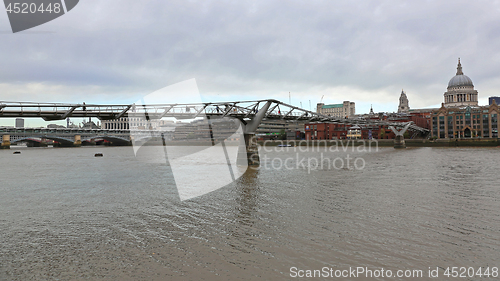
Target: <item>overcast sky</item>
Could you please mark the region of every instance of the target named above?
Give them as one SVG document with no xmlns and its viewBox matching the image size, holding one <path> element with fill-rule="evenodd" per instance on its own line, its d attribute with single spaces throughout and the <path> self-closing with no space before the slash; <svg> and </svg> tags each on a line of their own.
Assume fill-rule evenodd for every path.
<svg viewBox="0 0 500 281">
<path fill-rule="evenodd" d="M 398 99 L 402 88 L 407 92 L 411 108 L 437 107 L 441 104 L 448 81 L 456 74 L 457 58 L 461 58 L 464 73 L 470 77 L 479 93 L 480 104 L 487 104 L 487 97 L 500 94 L 500 3 L 496 1 L 244 1 L 181 1 L 81 0 L 79 4 L 67 14 L 48 23 L 23 32 L 12 34 L 6 11 L 0 11 L 0 100 L 15 101 L 110 103 L 131 103 L 160 88 L 195 77 L 203 100 L 210 101 L 252 100 L 273 98 L 288 102 L 290 91 L 292 103 L 308 109 L 311 100 L 313 110 L 324 94 L 323 103 L 337 103 L 347 100 L 356 102 L 356 113 L 367 113 L 372 103 L 375 111 L 397 111 Z M 171 97 L 174 103 L 178 97 Z"/>
</svg>

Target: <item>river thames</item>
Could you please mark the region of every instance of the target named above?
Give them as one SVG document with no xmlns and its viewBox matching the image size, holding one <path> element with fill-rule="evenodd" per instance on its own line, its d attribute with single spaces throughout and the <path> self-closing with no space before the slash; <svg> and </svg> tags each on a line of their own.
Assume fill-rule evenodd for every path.
<svg viewBox="0 0 500 281">
<path fill-rule="evenodd" d="M 324 152 L 323 157 L 362 159 L 364 166 L 339 168 L 329 167 L 303 168 L 289 164 L 289 168 L 277 167 L 287 159 L 320 158 L 322 151 L 299 152 L 294 148 L 261 150 L 262 165 L 260 169 L 250 169 L 236 181 L 211 193 L 184 201 L 180 200 L 169 164 L 136 159 L 132 147 L 33 148 L 14 146 L 9 150 L 0 151 L 0 240 L 0 280 L 290 280 L 301 270 L 320 270 L 326 267 L 337 270 L 361 267 L 374 270 L 422 270 L 424 277 L 409 280 L 442 280 L 446 269 L 450 267 L 482 269 L 500 267 L 500 150 L 496 148 L 410 148 L 399 150 L 384 148 L 369 152 L 347 151 Z M 342 280 L 401 280 L 396 278 L 361 276 Z M 440 278 L 429 278 L 428 269 L 438 269 Z M 473 275 L 461 280 L 497 280 Z M 103 152 L 104 158 L 93 157 L 96 152 Z M 193 170 L 193 178 L 200 177 Z M 12 154 L 17 149 L 22 154 Z"/>
</svg>

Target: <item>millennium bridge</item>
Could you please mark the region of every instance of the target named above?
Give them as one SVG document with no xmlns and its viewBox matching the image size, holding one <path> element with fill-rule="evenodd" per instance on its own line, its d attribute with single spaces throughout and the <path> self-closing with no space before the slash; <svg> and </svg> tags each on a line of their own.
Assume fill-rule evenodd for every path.
<svg viewBox="0 0 500 281">
<path fill-rule="evenodd" d="M 143 120 L 147 122 L 163 118 L 190 119 L 203 118 L 208 120 L 228 117 L 235 118 L 241 121 L 248 158 L 255 153 L 256 144 L 253 142 L 256 130 L 262 120 L 276 120 L 314 122 L 323 122 L 354 125 L 373 125 L 388 126 L 396 133 L 395 148 L 404 147 L 403 133 L 409 129 L 415 132 L 429 133 L 427 129 L 416 126 L 413 122 L 398 122 L 357 118 L 337 118 L 311 111 L 272 99 L 266 100 L 222 102 L 159 104 L 139 104 L 117 105 L 46 103 L 0 101 L 0 118 L 41 118 L 46 121 L 63 120 L 70 117 L 77 118 L 93 117 L 103 120 L 114 120 L 126 117 Z M 147 129 L 143 130 L 114 130 L 98 129 L 94 130 L 82 129 L 29 129 L 33 131 L 21 131 L 17 128 L 2 128 L 0 132 L 2 136 L 2 147 L 6 148 L 10 146 L 10 135 L 24 135 L 14 141 L 33 141 L 33 138 L 43 138 L 55 140 L 60 143 L 78 145 L 82 142 L 102 139 L 119 143 L 125 143 L 133 141 L 131 135 L 140 137 L 163 136 L 161 131 Z"/>
</svg>

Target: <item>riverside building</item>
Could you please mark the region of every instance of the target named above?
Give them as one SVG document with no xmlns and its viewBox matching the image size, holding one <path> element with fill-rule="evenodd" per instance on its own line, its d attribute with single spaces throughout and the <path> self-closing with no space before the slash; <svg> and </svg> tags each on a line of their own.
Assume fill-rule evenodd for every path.
<svg viewBox="0 0 500 281">
<path fill-rule="evenodd" d="M 318 103 L 317 106 L 317 113 L 326 115 L 339 118 L 345 118 L 354 117 L 355 113 L 355 102 L 345 101 L 341 104 L 330 104 L 326 105 L 323 103 Z"/>
<path fill-rule="evenodd" d="M 499 109 L 497 103 L 493 100 L 489 106 L 478 106 L 478 92 L 474 88 L 472 80 L 463 73 L 461 64 L 459 58 L 456 75 L 452 77 L 448 84 L 447 90 L 444 94 L 444 101 L 441 107 L 433 111 L 431 123 L 432 125 L 431 136 L 437 138 L 498 138 L 498 117 Z"/>
</svg>

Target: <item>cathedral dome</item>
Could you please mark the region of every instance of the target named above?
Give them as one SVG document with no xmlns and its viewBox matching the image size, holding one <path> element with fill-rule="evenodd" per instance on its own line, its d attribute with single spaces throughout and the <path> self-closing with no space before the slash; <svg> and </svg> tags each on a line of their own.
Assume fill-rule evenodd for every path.
<svg viewBox="0 0 500 281">
<path fill-rule="evenodd" d="M 451 79 L 448 84 L 448 88 L 452 87 L 463 86 L 474 86 L 472 80 L 467 76 L 463 74 L 461 65 L 460 60 L 459 60 L 457 68 L 457 72 L 455 76 L 452 78 Z"/>
<path fill-rule="evenodd" d="M 454 76 L 450 81 L 449 80 L 448 87 L 465 86 L 473 86 L 473 83 L 471 79 L 467 76 L 462 74 L 463 75 L 458 75 Z"/>
<path fill-rule="evenodd" d="M 458 61 L 457 72 L 455 76 L 449 81 L 447 90 L 444 94 L 444 106 L 448 107 L 478 106 L 478 94 L 477 90 L 474 90 L 474 86 L 472 80 L 462 72 L 462 67 L 459 59 Z"/>
</svg>

